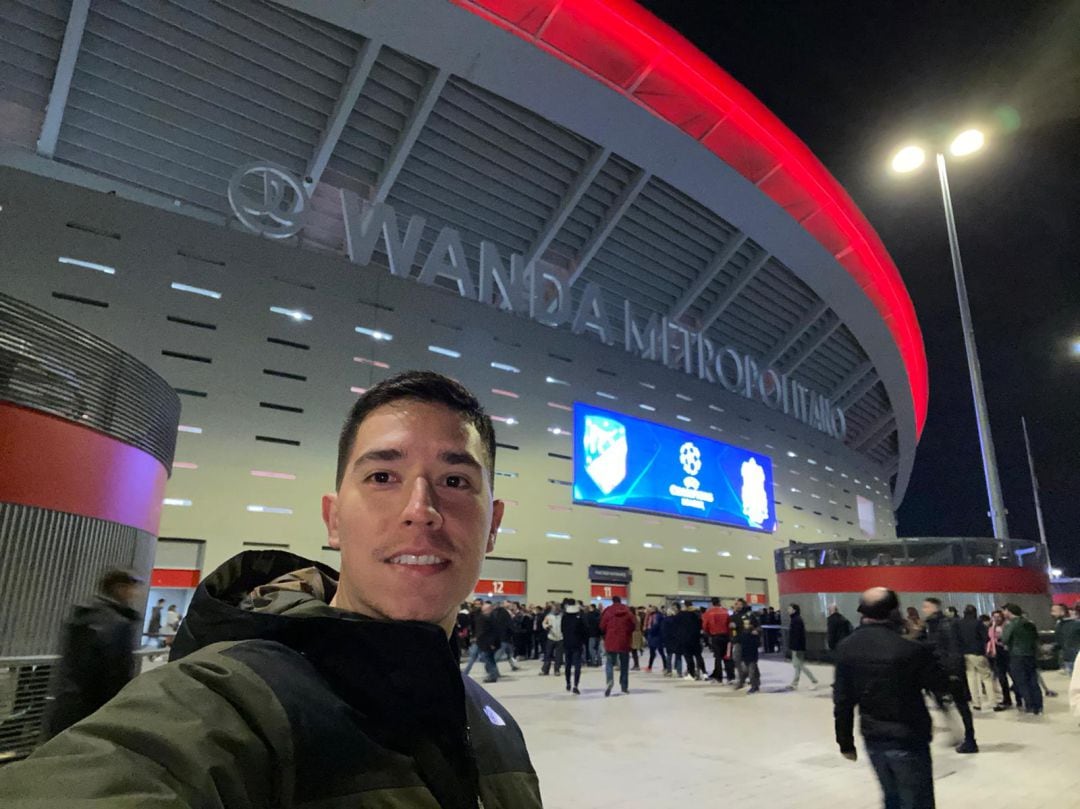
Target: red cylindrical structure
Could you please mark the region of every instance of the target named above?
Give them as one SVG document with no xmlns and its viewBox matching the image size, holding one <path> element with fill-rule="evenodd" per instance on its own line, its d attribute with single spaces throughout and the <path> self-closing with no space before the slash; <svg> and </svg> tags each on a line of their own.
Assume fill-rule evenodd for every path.
<svg viewBox="0 0 1080 809">
<path fill-rule="evenodd" d="M 92 593 L 99 575 L 108 567 L 128 567 L 149 580 L 165 485 L 173 459 L 180 400 L 166 381 L 130 356 L 84 330 L 8 296 L 0 295 L 0 658 L 56 653 L 62 620 L 71 603 Z"/>
<path fill-rule="evenodd" d="M 1050 586 L 1043 547 L 1028 541 L 973 538 L 905 538 L 891 541 L 804 544 L 796 543 L 775 552 L 780 600 L 786 616 L 787 606 L 798 603 L 808 630 L 808 652 L 820 656 L 825 649 L 826 623 L 830 608 L 834 603 L 853 624 L 858 625 L 857 605 L 862 592 L 873 587 L 887 587 L 898 592 L 903 610 L 910 606 L 919 609 L 925 598 L 934 597 L 962 612 L 966 605 L 973 605 L 980 614 L 988 614 L 1005 603 L 1018 603 L 1039 627 L 1049 627 Z"/>
</svg>

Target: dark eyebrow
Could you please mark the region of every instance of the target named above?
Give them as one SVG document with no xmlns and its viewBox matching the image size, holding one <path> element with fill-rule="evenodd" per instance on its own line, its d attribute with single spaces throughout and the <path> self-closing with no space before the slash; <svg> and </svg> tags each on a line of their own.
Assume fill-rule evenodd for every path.
<svg viewBox="0 0 1080 809">
<path fill-rule="evenodd" d="M 440 460 L 450 465 L 461 465 L 470 467 L 478 471 L 483 470 L 480 464 L 469 452 L 444 451 L 439 456 Z"/>
<path fill-rule="evenodd" d="M 353 465 L 355 467 L 369 461 L 396 461 L 404 458 L 404 453 L 396 449 L 376 449 L 364 453 L 357 458 Z"/>
<path fill-rule="evenodd" d="M 374 449 L 361 454 L 353 464 L 354 468 L 366 462 L 375 461 L 389 462 L 403 460 L 406 454 L 397 449 Z M 480 464 L 469 452 L 445 451 L 439 454 L 439 459 L 448 465 L 465 466 L 472 468 L 478 471 L 482 469 Z"/>
</svg>

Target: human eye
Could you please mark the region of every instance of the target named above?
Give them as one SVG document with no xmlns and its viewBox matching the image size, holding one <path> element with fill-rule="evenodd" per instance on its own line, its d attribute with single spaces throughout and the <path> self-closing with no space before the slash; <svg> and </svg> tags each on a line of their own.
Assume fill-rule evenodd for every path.
<svg viewBox="0 0 1080 809">
<path fill-rule="evenodd" d="M 376 471 L 369 474 L 365 479 L 368 482 L 376 484 L 389 484 L 392 480 L 391 473 L 386 471 Z"/>
<path fill-rule="evenodd" d="M 462 475 L 452 474 L 446 477 L 445 483 L 449 488 L 460 489 L 467 489 L 471 487 L 471 483 L 468 478 Z"/>
</svg>

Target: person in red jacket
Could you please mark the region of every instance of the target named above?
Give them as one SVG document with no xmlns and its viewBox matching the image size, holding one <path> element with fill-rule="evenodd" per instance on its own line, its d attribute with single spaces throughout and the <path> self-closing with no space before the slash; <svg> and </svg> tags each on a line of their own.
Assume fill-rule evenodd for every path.
<svg viewBox="0 0 1080 809">
<path fill-rule="evenodd" d="M 617 657 L 619 664 L 621 693 L 628 694 L 629 656 L 633 634 L 637 625 L 634 615 L 626 605 L 622 604 L 620 596 L 613 596 L 612 605 L 605 609 L 602 615 L 600 626 L 604 641 L 606 663 L 605 665 L 607 682 L 605 696 L 610 696 L 614 683 L 614 663 Z"/>
<path fill-rule="evenodd" d="M 723 682 L 725 672 L 729 682 L 734 682 L 734 663 L 726 658 L 730 637 L 730 615 L 718 597 L 712 597 L 712 605 L 703 615 L 703 630 L 708 638 L 710 647 L 714 656 L 714 667 L 710 677 L 718 682 Z"/>
</svg>

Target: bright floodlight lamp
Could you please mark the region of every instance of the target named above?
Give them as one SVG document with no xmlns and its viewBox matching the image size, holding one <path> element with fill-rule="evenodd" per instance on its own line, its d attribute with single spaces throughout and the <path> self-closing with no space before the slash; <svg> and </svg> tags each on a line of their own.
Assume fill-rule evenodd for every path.
<svg viewBox="0 0 1080 809">
<path fill-rule="evenodd" d="M 949 151 L 953 156 L 960 157 L 972 154 L 982 148 L 985 144 L 985 136 L 980 130 L 972 128 L 963 131 L 955 137 L 949 147 Z"/>
<path fill-rule="evenodd" d="M 921 167 L 924 163 L 926 158 L 926 154 L 924 149 L 918 146 L 910 145 L 899 150 L 893 158 L 891 165 L 893 170 L 899 173 L 907 173 L 915 170 Z"/>
</svg>

